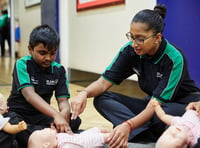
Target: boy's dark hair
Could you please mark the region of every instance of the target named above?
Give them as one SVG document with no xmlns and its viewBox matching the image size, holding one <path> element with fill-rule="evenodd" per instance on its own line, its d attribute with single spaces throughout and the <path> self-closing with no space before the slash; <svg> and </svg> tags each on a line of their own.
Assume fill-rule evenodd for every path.
<svg viewBox="0 0 200 148">
<path fill-rule="evenodd" d="M 133 22 L 137 22 L 146 23 L 148 26 L 148 30 L 153 30 L 157 33 L 161 32 L 162 33 L 164 29 L 165 24 L 164 23 L 165 15 L 166 17 L 167 8 L 163 5 L 162 5 L 159 4 L 154 7 L 154 10 L 146 9 L 139 11 L 134 17 L 132 21 L 133 24 Z"/>
<path fill-rule="evenodd" d="M 45 46 L 44 47 L 48 49 L 48 50 L 57 49 L 59 46 L 60 39 L 59 36 L 56 31 L 55 31 L 49 26 L 45 24 L 45 25 L 38 26 L 35 28 L 33 30 L 30 35 L 29 40 L 29 45 L 32 49 L 40 43 L 41 43 Z"/>
</svg>

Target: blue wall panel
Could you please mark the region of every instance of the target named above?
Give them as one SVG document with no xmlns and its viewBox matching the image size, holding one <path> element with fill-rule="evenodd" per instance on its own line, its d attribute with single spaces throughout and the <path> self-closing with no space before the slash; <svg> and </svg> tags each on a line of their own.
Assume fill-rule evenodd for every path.
<svg viewBox="0 0 200 148">
<path fill-rule="evenodd" d="M 200 4 L 200 0 L 157 0 L 157 3 L 162 4 L 164 4 L 167 8 L 167 15 L 165 21 L 166 26 L 165 27 L 164 35 L 170 42 L 175 44 L 178 47 L 182 49 L 182 50 L 185 54 L 187 59 L 188 59 L 188 63 L 189 69 L 192 79 L 194 79 L 197 85 L 200 86 L 200 49 L 199 45 L 200 41 L 200 8 L 199 10 Z"/>
<path fill-rule="evenodd" d="M 59 10 L 59 1 L 57 0 L 41 0 L 41 23 L 43 24 L 47 24 L 57 31 L 59 34 L 59 12 L 58 14 Z M 59 64 L 60 60 L 60 54 L 59 50 L 60 52 L 59 48 L 57 51 L 56 60 Z"/>
</svg>

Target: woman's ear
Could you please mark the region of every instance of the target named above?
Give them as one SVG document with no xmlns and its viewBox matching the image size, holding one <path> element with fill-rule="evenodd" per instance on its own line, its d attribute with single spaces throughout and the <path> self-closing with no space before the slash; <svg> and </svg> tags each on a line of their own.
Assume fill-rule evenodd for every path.
<svg viewBox="0 0 200 148">
<path fill-rule="evenodd" d="M 161 43 L 162 39 L 162 34 L 161 33 L 157 33 L 156 38 L 155 44 L 156 43 Z"/>
</svg>

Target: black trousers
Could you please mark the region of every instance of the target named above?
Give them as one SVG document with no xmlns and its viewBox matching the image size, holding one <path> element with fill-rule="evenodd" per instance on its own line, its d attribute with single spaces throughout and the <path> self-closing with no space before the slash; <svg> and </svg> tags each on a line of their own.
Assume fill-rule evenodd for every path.
<svg viewBox="0 0 200 148">
<path fill-rule="evenodd" d="M 127 96 L 116 93 L 109 92 L 105 92 L 100 95 L 94 98 L 94 105 L 98 112 L 105 118 L 113 124 L 113 128 L 125 121 L 136 116 L 138 114 L 143 110 L 144 110 L 149 100 L 149 96 L 145 99 L 140 99 Z M 130 142 L 144 141 L 155 142 L 166 128 L 166 124 L 163 123 L 155 114 L 149 122 L 138 128 L 133 130 L 130 134 L 129 137 L 129 142 Z M 174 103 L 167 103 L 162 106 L 162 107 L 164 111 L 168 114 L 170 114 L 176 116 L 180 116 L 185 112 L 185 108 L 186 104 Z"/>
<path fill-rule="evenodd" d="M 33 131 L 38 130 L 39 130 L 50 127 L 50 123 L 52 123 L 53 119 L 43 115 L 44 116 L 39 116 L 36 119 L 34 115 L 35 120 L 32 118 L 34 117 L 29 117 L 34 121 L 36 121 L 33 124 L 33 122 L 31 123 L 23 118 L 22 116 L 14 112 L 10 112 L 4 116 L 10 116 L 10 121 L 8 121 L 12 124 L 16 124 L 23 120 L 27 123 L 27 130 L 21 132 L 16 134 L 9 134 L 2 131 L 0 131 L 0 147 L 5 148 L 13 148 L 17 146 L 19 148 L 27 148 L 28 141 L 29 137 Z M 81 119 L 79 117 L 75 120 L 71 120 L 70 122 L 70 126 L 73 132 L 79 131 L 78 130 L 81 123 Z"/>
<path fill-rule="evenodd" d="M 197 144 L 193 147 L 196 148 L 200 148 L 200 139 L 199 137 Z"/>
<path fill-rule="evenodd" d="M 1 56 L 5 56 L 5 41 L 7 41 L 9 49 L 9 54 L 11 54 L 11 47 L 10 36 L 10 32 L 5 32 L 7 33 L 4 33 L 0 35 L 1 36 L 0 39 L 1 37 L 0 41 L 1 51 Z"/>
</svg>

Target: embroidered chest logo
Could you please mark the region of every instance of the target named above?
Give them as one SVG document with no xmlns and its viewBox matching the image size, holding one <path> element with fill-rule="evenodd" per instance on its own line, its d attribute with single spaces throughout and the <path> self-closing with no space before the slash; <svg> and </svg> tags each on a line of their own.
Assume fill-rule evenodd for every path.
<svg viewBox="0 0 200 148">
<path fill-rule="evenodd" d="M 157 78 L 162 78 L 163 76 L 164 75 L 159 72 L 157 72 L 156 75 Z"/>
<path fill-rule="evenodd" d="M 46 85 L 56 85 L 58 83 L 58 79 L 54 80 L 46 80 Z"/>
<path fill-rule="evenodd" d="M 32 76 L 31 75 L 31 80 L 33 84 L 39 84 L 39 80 L 37 80 Z"/>
</svg>

